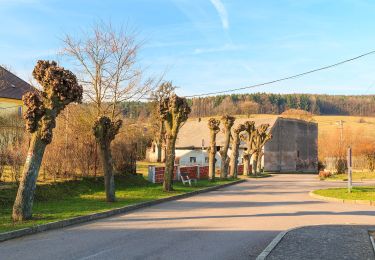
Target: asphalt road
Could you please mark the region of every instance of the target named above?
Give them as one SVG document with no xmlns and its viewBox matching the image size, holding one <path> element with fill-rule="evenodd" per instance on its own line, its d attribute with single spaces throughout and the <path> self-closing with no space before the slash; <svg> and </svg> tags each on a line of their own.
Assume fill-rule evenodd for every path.
<svg viewBox="0 0 375 260">
<path fill-rule="evenodd" d="M 33 235 L 0 243 L 0 259 L 124 259 L 254 259 L 280 231 L 299 226 L 319 224 L 374 224 L 375 208 L 371 206 L 320 201 L 309 196 L 308 192 L 318 188 L 332 186 L 345 186 L 344 182 L 322 182 L 312 175 L 277 175 L 271 178 L 259 179 L 250 179 L 246 182 L 223 189 L 176 201 L 168 202 L 130 213 L 67 228 Z"/>
</svg>

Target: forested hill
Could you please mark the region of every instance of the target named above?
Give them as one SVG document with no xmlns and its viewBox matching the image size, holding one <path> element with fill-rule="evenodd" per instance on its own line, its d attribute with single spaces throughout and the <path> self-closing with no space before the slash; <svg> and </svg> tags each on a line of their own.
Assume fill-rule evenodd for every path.
<svg viewBox="0 0 375 260">
<path fill-rule="evenodd" d="M 280 114 L 289 109 L 299 109 L 320 115 L 343 115 L 366 116 L 375 116 L 375 95 L 357 96 L 331 95 L 295 94 L 279 94 L 256 93 L 252 94 L 236 94 L 197 98 L 190 99 L 189 101 L 192 106 L 191 116 L 198 117 L 221 115 L 225 113 L 232 114 L 253 114 L 257 113 L 268 114 Z M 150 104 L 138 102 L 124 103 L 124 112 L 130 117 L 135 117 L 143 115 L 148 116 L 151 108 Z"/>
</svg>

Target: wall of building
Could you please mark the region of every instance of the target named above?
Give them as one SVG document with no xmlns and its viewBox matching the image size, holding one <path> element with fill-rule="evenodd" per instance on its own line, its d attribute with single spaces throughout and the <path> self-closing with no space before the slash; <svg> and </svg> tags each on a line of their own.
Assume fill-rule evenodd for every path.
<svg viewBox="0 0 375 260">
<path fill-rule="evenodd" d="M 294 119 L 286 119 L 280 118 L 273 127 L 271 131 L 273 138 L 265 145 L 264 152 L 264 165 L 265 171 L 276 172 L 317 172 L 318 154 L 317 144 L 318 132 L 318 128 L 317 124 Z"/>
<path fill-rule="evenodd" d="M 13 114 L 21 116 L 22 115 L 23 103 L 21 100 L 12 99 L 4 98 L 0 98 L 0 116 L 6 116 L 12 114 L 13 116 Z"/>
</svg>

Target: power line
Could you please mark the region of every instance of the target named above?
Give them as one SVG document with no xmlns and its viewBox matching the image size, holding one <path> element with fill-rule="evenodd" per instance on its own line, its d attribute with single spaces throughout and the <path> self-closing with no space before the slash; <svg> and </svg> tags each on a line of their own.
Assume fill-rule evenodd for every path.
<svg viewBox="0 0 375 260">
<path fill-rule="evenodd" d="M 231 89 L 220 91 L 204 93 L 186 96 L 184 97 L 189 98 L 212 95 L 216 94 L 220 94 L 237 91 L 247 89 L 253 88 L 257 87 L 271 84 L 283 81 L 300 77 L 305 75 L 324 70 L 344 64 L 364 57 L 375 53 L 375 50 L 368 52 L 352 58 L 330 65 L 322 67 L 308 71 L 294 75 L 275 80 L 270 81 L 253 85 L 252 85 L 245 87 Z"/>
</svg>

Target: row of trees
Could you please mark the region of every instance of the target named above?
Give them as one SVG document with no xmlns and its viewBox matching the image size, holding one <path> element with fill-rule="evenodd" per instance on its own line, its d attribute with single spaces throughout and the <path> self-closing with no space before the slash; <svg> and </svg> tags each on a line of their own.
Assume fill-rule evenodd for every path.
<svg viewBox="0 0 375 260">
<path fill-rule="evenodd" d="M 255 121 L 247 121 L 243 124 L 238 125 L 232 130 L 235 121 L 235 117 L 229 115 L 225 115 L 219 120 L 211 117 L 208 122 L 208 127 L 210 131 L 210 145 L 208 149 L 209 167 L 209 178 L 214 181 L 215 177 L 215 172 L 216 139 L 217 134 L 220 132 L 220 124 L 223 124 L 224 143 L 220 151 L 221 159 L 221 163 L 220 178 L 227 178 L 229 173 L 228 170 L 230 167 L 230 175 L 236 178 L 237 176 L 237 172 L 239 152 L 240 142 L 243 141 L 246 147 L 243 152 L 244 174 L 250 175 L 250 162 L 253 158 L 253 171 L 255 175 L 260 172 L 261 166 L 261 159 L 263 155 L 263 148 L 267 141 L 271 140 L 272 136 L 268 131 L 270 124 L 263 124 L 255 128 Z M 230 145 L 231 142 L 231 158 L 228 157 L 228 152 Z"/>
<path fill-rule="evenodd" d="M 306 111 L 312 114 L 331 115 L 375 116 L 375 96 L 353 96 L 298 94 L 277 94 L 255 93 L 253 94 L 241 94 L 225 95 L 187 99 L 192 111 L 190 116 L 195 117 L 199 117 L 214 116 L 226 114 L 247 114 L 247 115 L 260 113 L 267 114 L 281 114 L 286 111 L 292 109 L 297 109 Z M 152 112 L 152 108 L 147 102 L 131 102 L 124 105 L 124 112 L 127 117 L 148 117 Z"/>
<path fill-rule="evenodd" d="M 33 76 L 42 90 L 28 93 L 23 96 L 23 101 L 27 109 L 24 115 L 27 130 L 31 135 L 30 143 L 21 179 L 13 209 L 13 217 L 14 221 L 30 219 L 32 215 L 32 207 L 35 187 L 45 149 L 52 141 L 52 132 L 56 125 L 57 116 L 71 103 L 80 103 L 85 97 L 90 104 L 95 107 L 96 117 L 92 125 L 92 132 L 98 147 L 104 175 L 106 198 L 108 202 L 116 201 L 113 171 L 113 161 L 111 147 L 112 142 L 119 133 L 123 123 L 121 118 L 122 112 L 118 105 L 128 100 L 139 99 L 149 92 L 152 81 L 148 79 L 143 81 L 142 71 L 137 65 L 137 54 L 140 45 L 136 42 L 134 36 L 121 29 L 116 31 L 111 25 L 99 24 L 86 34 L 85 38 L 77 39 L 68 35 L 64 39 L 64 53 L 77 66 L 78 78 L 70 71 L 58 66 L 56 62 L 38 61 L 33 72 Z"/>
</svg>

